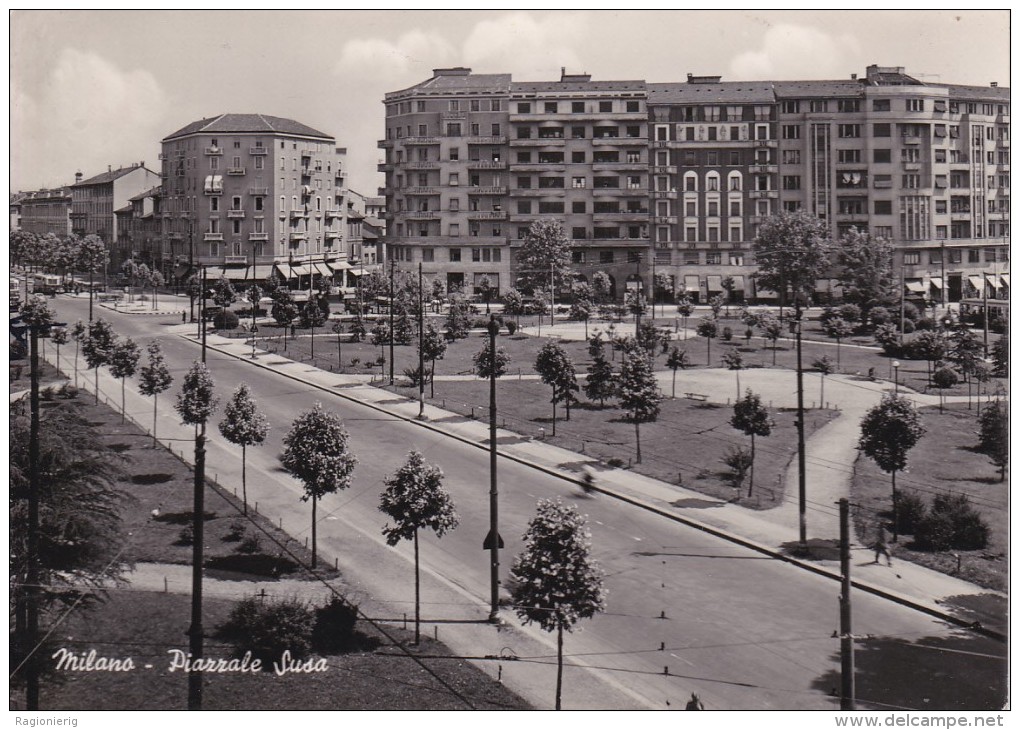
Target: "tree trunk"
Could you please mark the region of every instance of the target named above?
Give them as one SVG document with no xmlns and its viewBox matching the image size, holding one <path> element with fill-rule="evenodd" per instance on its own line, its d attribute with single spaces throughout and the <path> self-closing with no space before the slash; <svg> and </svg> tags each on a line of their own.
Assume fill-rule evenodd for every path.
<svg viewBox="0 0 1020 730">
<path fill-rule="evenodd" d="M 556 436 L 556 401 L 553 399 L 552 404 L 553 408 L 552 429 L 552 436 Z"/>
<path fill-rule="evenodd" d="M 636 444 L 636 463 L 641 463 L 641 454 L 640 431 L 640 425 L 639 421 L 635 420 Z"/>
<path fill-rule="evenodd" d="M 430 398 L 435 399 L 434 392 L 435 370 L 436 359 L 435 361 L 434 357 L 431 362 L 432 364 L 429 376 L 430 386 Z"/>
<path fill-rule="evenodd" d="M 837 338 L 837 372 L 839 372 L 841 365 L 841 338 Z"/>
<path fill-rule="evenodd" d="M 79 387 L 78 374 L 79 351 L 80 344 L 76 337 L 75 350 L 74 370 L 75 388 Z"/>
<path fill-rule="evenodd" d="M 243 508 L 243 513 L 247 516 L 248 510 L 246 491 L 246 444 L 242 444 L 242 486 Z"/>
<path fill-rule="evenodd" d="M 153 428 L 152 432 L 153 440 L 153 448 L 157 448 L 157 438 L 156 434 L 157 426 L 157 414 L 158 392 L 154 396 Z"/>
<path fill-rule="evenodd" d="M 754 473 L 755 451 L 755 435 L 752 431 L 751 436 L 751 453 L 750 476 L 750 481 L 748 495 L 749 499 L 752 496 L 754 483 Z"/>
<path fill-rule="evenodd" d="M 95 389 L 95 404 L 98 405 L 99 399 L 98 374 L 98 366 L 94 369 Z"/>
<path fill-rule="evenodd" d="M 706 338 L 707 342 L 707 365 L 711 367 L 711 337 Z"/>
<path fill-rule="evenodd" d="M 312 559 L 311 566 L 314 569 L 317 565 L 317 561 L 316 538 L 317 534 L 316 529 L 316 521 L 317 517 L 316 513 L 317 509 L 317 497 L 313 496 L 312 499 L 312 517 L 311 540 Z"/>
<path fill-rule="evenodd" d="M 896 472 L 894 469 L 891 473 L 892 495 L 893 531 L 893 535 L 892 542 L 898 542 L 898 495 L 896 487 Z"/>
<path fill-rule="evenodd" d="M 561 710 L 562 677 L 563 669 L 563 628 L 562 621 L 558 623 L 557 650 L 557 674 L 556 687 L 555 710 Z"/>
<path fill-rule="evenodd" d="M 337 335 L 338 355 L 338 371 L 341 367 L 342 363 L 342 354 L 341 339 L 339 334 Z"/>
<path fill-rule="evenodd" d="M 675 384 L 676 374 L 676 370 L 674 367 L 673 371 L 672 380 L 672 391 L 671 398 L 675 400 Z"/>
<path fill-rule="evenodd" d="M 774 340 L 772 341 L 773 357 L 773 366 L 777 365 L 776 364 L 777 352 L 777 348 L 778 340 Z"/>
<path fill-rule="evenodd" d="M 126 390 L 125 386 L 126 382 L 126 377 L 122 377 L 122 424 L 126 423 L 125 422 L 126 416 Z"/>
<path fill-rule="evenodd" d="M 418 529 L 415 527 L 414 534 L 415 583 L 415 645 L 420 644 L 420 584 L 419 561 L 419 550 Z"/>
</svg>

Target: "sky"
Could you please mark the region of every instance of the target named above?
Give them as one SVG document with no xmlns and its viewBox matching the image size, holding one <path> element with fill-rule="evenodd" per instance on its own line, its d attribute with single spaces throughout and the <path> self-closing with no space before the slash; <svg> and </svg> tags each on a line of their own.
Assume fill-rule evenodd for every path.
<svg viewBox="0 0 1020 730">
<path fill-rule="evenodd" d="M 375 167 L 381 156 L 375 142 L 384 136 L 383 95 L 431 78 L 433 68 L 464 65 L 479 73 L 512 73 L 514 80 L 558 80 L 561 69 L 592 74 L 593 80 L 683 81 L 688 73 L 722 75 L 724 80 L 848 78 L 871 64 L 902 67 L 922 81 L 981 85 L 1010 83 L 1009 11 L 719 11 L 188 11 L 12 11 L 10 15 L 10 190 L 26 190 L 70 184 L 79 169 L 86 177 L 141 161 L 157 172 L 161 139 L 190 122 L 224 113 L 262 113 L 294 119 L 335 137 L 339 146 L 347 148 L 350 187 L 372 196 L 383 180 Z"/>
</svg>

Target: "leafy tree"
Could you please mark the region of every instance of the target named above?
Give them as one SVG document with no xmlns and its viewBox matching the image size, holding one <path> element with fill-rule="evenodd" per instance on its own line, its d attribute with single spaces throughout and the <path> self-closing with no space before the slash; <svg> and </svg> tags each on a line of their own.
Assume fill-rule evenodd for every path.
<svg viewBox="0 0 1020 730">
<path fill-rule="evenodd" d="M 657 421 L 659 413 L 662 396 L 657 383 L 650 359 L 639 351 L 632 351 L 623 361 L 617 387 L 617 391 L 621 406 L 625 412 L 625 419 L 635 425 L 636 439 L 636 462 L 641 464 L 640 424 Z"/>
<path fill-rule="evenodd" d="M 165 278 L 162 272 L 154 268 L 150 272 L 146 282 L 153 290 L 152 308 L 155 310 L 158 304 L 158 289 L 166 284 Z"/>
<path fill-rule="evenodd" d="M 971 374 L 978 363 L 982 361 L 983 347 L 981 339 L 972 331 L 966 327 L 961 326 L 953 330 L 949 337 L 950 341 L 947 355 L 948 359 L 958 367 L 964 378 L 969 384 Z"/>
<path fill-rule="evenodd" d="M 670 368 L 673 372 L 672 379 L 672 390 L 671 397 L 675 399 L 675 393 L 676 371 L 679 369 L 686 369 L 692 365 L 691 361 L 685 349 L 680 349 L 674 346 L 671 350 L 666 360 L 666 366 Z"/>
<path fill-rule="evenodd" d="M 444 298 L 446 294 L 446 288 L 443 281 L 440 278 L 436 277 L 431 280 L 431 295 L 432 299 L 437 300 L 441 302 Z"/>
<path fill-rule="evenodd" d="M 826 336 L 837 340 L 837 361 L 836 366 L 838 370 L 840 366 L 840 351 L 842 339 L 851 336 L 854 330 L 852 324 L 841 317 L 837 316 L 827 321 L 823 326 Z"/>
<path fill-rule="evenodd" d="M 468 313 L 468 306 L 461 297 L 451 298 L 446 319 L 446 329 L 451 339 L 462 339 L 467 337 L 470 329 L 470 323 Z"/>
<path fill-rule="evenodd" d="M 206 423 L 215 411 L 218 403 L 214 393 L 215 384 L 205 364 L 196 360 L 185 376 L 182 385 L 182 389 L 177 398 L 175 406 L 185 425 L 202 425 Z"/>
<path fill-rule="evenodd" d="M 900 336 L 899 331 L 895 325 L 891 323 L 876 325 L 873 335 L 876 342 L 882 347 L 885 354 L 890 357 L 898 356 L 900 351 Z"/>
<path fill-rule="evenodd" d="M 251 309 L 252 323 L 253 327 L 255 326 L 257 311 L 261 300 L 264 294 L 262 289 L 257 284 L 253 284 L 245 291 L 245 299 L 250 305 Z"/>
<path fill-rule="evenodd" d="M 77 256 L 75 262 L 75 267 L 78 272 L 88 273 L 90 282 L 90 321 L 94 297 L 94 289 L 91 285 L 95 272 L 103 270 L 109 262 L 109 253 L 103 240 L 98 235 L 90 234 L 81 239 L 77 246 Z"/>
<path fill-rule="evenodd" d="M 737 447 L 733 448 L 729 448 L 722 460 L 730 469 L 729 477 L 732 485 L 737 491 L 739 499 L 739 494 L 749 473 L 753 471 L 753 456 L 750 450 L 742 447 Z M 749 489 L 749 497 L 751 494 L 751 489 Z"/>
<path fill-rule="evenodd" d="M 677 314 L 682 317 L 683 322 L 683 326 L 686 332 L 688 318 L 694 313 L 694 306 L 688 295 L 685 293 L 678 299 L 677 306 Z"/>
<path fill-rule="evenodd" d="M 594 358 L 603 353 L 603 350 L 605 342 L 601 332 L 596 330 L 588 339 L 588 346 L 587 351 L 590 357 Z"/>
<path fill-rule="evenodd" d="M 874 460 L 881 470 L 891 475 L 894 535 L 895 540 L 898 522 L 896 518 L 898 497 L 896 489 L 896 474 L 907 467 L 907 454 L 925 433 L 919 414 L 909 400 L 898 395 L 886 393 L 879 404 L 868 411 L 861 423 L 860 449 L 865 455 Z"/>
<path fill-rule="evenodd" d="M 525 624 L 535 623 L 548 632 L 557 631 L 557 663 L 556 710 L 561 709 L 563 648 L 563 630 L 570 631 L 580 619 L 589 618 L 605 610 L 604 575 L 591 553 L 591 538 L 584 519 L 573 506 L 564 506 L 562 502 L 542 499 L 538 502 L 536 514 L 524 535 L 524 549 L 517 557 L 511 570 L 513 582 L 512 597 L 516 612 Z"/>
<path fill-rule="evenodd" d="M 637 327 L 636 338 L 637 345 L 645 349 L 648 353 L 650 357 L 654 358 L 655 353 L 661 340 L 660 332 L 651 321 L 644 321 Z"/>
<path fill-rule="evenodd" d="M 344 324 L 342 320 L 338 319 L 332 325 L 331 330 L 336 336 L 338 356 L 338 369 L 340 369 L 343 363 L 342 356 L 342 342 L 341 338 L 344 332 Z"/>
<path fill-rule="evenodd" d="M 815 370 L 819 372 L 821 376 L 820 407 L 824 407 L 825 402 L 824 397 L 824 389 L 825 377 L 833 373 L 835 369 L 829 357 L 824 356 L 815 360 L 812 365 Z"/>
<path fill-rule="evenodd" d="M 939 389 L 939 405 L 940 413 L 943 412 L 944 394 L 945 390 L 958 384 L 960 378 L 955 371 L 949 367 L 940 367 L 933 372 L 932 381 L 934 386 Z"/>
<path fill-rule="evenodd" d="M 612 281 L 608 273 L 601 271 L 597 271 L 592 275 L 591 284 L 593 301 L 598 304 L 606 303 L 610 298 L 612 287 Z"/>
<path fill-rule="evenodd" d="M 570 407 L 571 401 L 575 400 L 573 393 L 578 390 L 575 367 L 567 354 L 558 344 L 550 342 L 543 346 L 536 359 L 535 370 L 541 376 L 542 382 L 548 385 L 552 388 L 551 402 L 553 406 L 553 433 L 555 437 L 556 421 L 556 404 L 563 401 L 566 409 L 566 420 L 570 420 Z"/>
<path fill-rule="evenodd" d="M 755 436 L 767 437 L 771 435 L 774 424 L 759 395 L 748 389 L 744 397 L 736 401 L 730 422 L 733 427 L 751 438 L 750 463 L 750 481 L 748 497 L 752 496 L 754 481 Z"/>
<path fill-rule="evenodd" d="M 372 345 L 381 346 L 389 342 L 391 334 L 387 319 L 380 318 L 376 320 L 371 332 Z"/>
<path fill-rule="evenodd" d="M 157 443 L 157 407 L 159 394 L 169 389 L 174 380 L 165 361 L 159 341 L 154 339 L 148 346 L 148 364 L 141 368 L 139 376 L 139 389 L 142 395 L 154 397 L 153 422 L 153 449 Z"/>
<path fill-rule="evenodd" d="M 495 290 L 490 281 L 488 276 L 483 275 L 476 285 L 476 287 L 486 306 L 486 314 L 490 314 L 490 305 L 491 299 L 494 294 Z"/>
<path fill-rule="evenodd" d="M 585 396 L 591 401 L 598 400 L 603 408 L 606 399 L 614 397 L 616 390 L 615 377 L 611 366 L 600 348 L 594 356 L 592 361 L 587 368 L 587 377 L 584 387 Z"/>
<path fill-rule="evenodd" d="M 396 315 L 394 319 L 394 343 L 400 345 L 409 345 L 414 336 L 414 328 L 411 320 L 406 310 L 401 310 Z"/>
<path fill-rule="evenodd" d="M 802 301 L 808 300 L 817 280 L 822 277 L 830 265 L 831 246 L 828 224 L 800 208 L 797 212 L 783 211 L 768 217 L 759 227 L 757 236 L 753 245 L 754 255 L 758 268 L 756 279 L 759 287 L 779 292 L 781 302 L 785 302 L 788 294 L 792 293 L 799 310 Z"/>
<path fill-rule="evenodd" d="M 230 281 L 225 276 L 221 276 L 213 287 L 213 293 L 212 298 L 215 304 L 220 307 L 225 309 L 237 301 L 238 295 Z"/>
<path fill-rule="evenodd" d="M 241 383 L 226 404 L 224 410 L 224 418 L 219 424 L 220 433 L 231 443 L 242 447 L 242 484 L 243 512 L 247 515 L 246 478 L 246 448 L 264 443 L 270 427 L 268 420 L 257 408 L 257 403 L 253 397 L 247 384 Z"/>
<path fill-rule="evenodd" d="M 515 317 L 518 325 L 520 316 L 524 313 L 524 304 L 523 295 L 516 289 L 510 289 L 503 295 L 504 309 L 504 314 Z"/>
<path fill-rule="evenodd" d="M 729 306 L 733 299 L 733 294 L 736 282 L 733 276 L 727 276 L 721 280 L 721 284 L 726 293 L 725 299 L 726 313 L 726 317 L 728 318 L 730 313 L 729 310 Z"/>
<path fill-rule="evenodd" d="M 945 358 L 948 351 L 948 342 L 944 333 L 937 330 L 928 330 L 917 333 L 911 344 L 911 353 L 915 356 L 925 360 L 927 367 L 929 384 L 931 381 L 933 366 Z"/>
<path fill-rule="evenodd" d="M 351 322 L 350 329 L 351 341 L 356 343 L 364 340 L 367 333 L 362 315 L 360 311 L 355 314 L 354 318 Z"/>
<path fill-rule="evenodd" d="M 99 396 L 98 375 L 98 368 L 109 363 L 116 343 L 117 337 L 109 323 L 101 318 L 89 323 L 88 332 L 82 343 L 82 351 L 88 365 L 95 373 L 95 401 L 98 405 Z"/>
<path fill-rule="evenodd" d="M 588 339 L 588 324 L 593 308 L 593 304 L 590 300 L 582 298 L 577 298 L 572 304 L 568 315 L 571 320 L 579 321 L 583 321 L 585 326 L 585 338 Z"/>
<path fill-rule="evenodd" d="M 1009 419 L 1008 408 L 1001 400 L 997 399 L 984 410 L 980 417 L 979 447 L 989 456 L 992 462 L 1000 471 L 1000 481 L 1005 481 L 1005 475 L 1009 454 Z"/>
<path fill-rule="evenodd" d="M 78 372 L 79 350 L 87 335 L 87 328 L 85 324 L 82 320 L 77 320 L 71 329 L 71 335 L 75 341 L 75 359 L 74 363 L 75 383 L 76 388 L 78 385 Z"/>
<path fill-rule="evenodd" d="M 280 461 L 288 472 L 302 482 L 305 490 L 302 501 L 312 501 L 312 568 L 317 566 L 317 501 L 323 497 L 349 487 L 357 459 L 350 451 L 349 436 L 340 417 L 336 414 L 323 410 L 321 403 L 316 403 L 313 409 L 302 414 L 295 420 L 284 440 L 285 449 Z"/>
<path fill-rule="evenodd" d="M 717 295 L 710 298 L 708 302 L 712 313 L 713 318 L 718 319 L 722 310 L 724 302 L 724 298 L 720 295 Z"/>
<path fill-rule="evenodd" d="M 765 339 L 772 342 L 773 358 L 773 365 L 776 365 L 776 355 L 778 347 L 778 341 L 783 334 L 782 323 L 772 312 L 764 311 L 757 316 L 757 325 L 762 332 Z"/>
<path fill-rule="evenodd" d="M 570 266 L 570 244 L 560 223 L 555 220 L 535 220 L 530 226 L 524 238 L 518 254 L 518 265 L 522 280 L 532 289 L 543 285 L 551 291 L 556 280 L 562 284 L 569 282 Z M 554 281 L 549 278 L 554 276 Z"/>
<path fill-rule="evenodd" d="M 998 377 L 1004 377 L 1008 376 L 1009 368 L 1009 344 L 1007 335 L 1002 335 L 993 345 L 991 349 L 991 354 L 993 366 L 992 373 Z"/>
<path fill-rule="evenodd" d="M 628 312 L 633 314 L 637 320 L 648 313 L 648 308 L 647 301 L 641 290 L 635 288 L 627 291 L 625 299 L 625 305 Z"/>
<path fill-rule="evenodd" d="M 436 361 L 444 359 L 447 349 L 447 345 L 441 334 L 429 322 L 424 329 L 422 338 L 419 342 L 418 345 L 423 361 L 430 362 L 430 369 L 428 375 L 430 383 L 430 397 L 434 397 L 434 382 L 436 366 Z"/>
<path fill-rule="evenodd" d="M 699 322 L 696 329 L 697 335 L 705 338 L 707 343 L 707 364 L 711 366 L 711 340 L 718 336 L 718 325 L 716 319 L 707 317 L 703 317 Z"/>
<path fill-rule="evenodd" d="M 303 328 L 308 328 L 312 329 L 314 335 L 314 328 L 323 326 L 326 322 L 326 318 L 314 297 L 305 302 L 300 308 L 300 326 Z"/>
<path fill-rule="evenodd" d="M 34 233 L 21 229 L 12 229 L 9 235 L 9 253 L 11 260 L 21 266 L 24 266 L 31 263 L 33 250 L 36 244 L 37 237 Z"/>
<path fill-rule="evenodd" d="M 111 353 L 109 364 L 111 374 L 122 381 L 122 423 L 124 423 L 126 415 L 125 384 L 127 378 L 135 374 L 140 356 L 140 347 L 132 340 L 128 338 L 115 344 Z"/>
<path fill-rule="evenodd" d="M 844 299 L 865 309 L 893 303 L 897 284 L 893 268 L 893 247 L 886 239 L 859 231 L 854 226 L 841 237 L 837 246 L 839 271 L 838 278 L 842 287 Z"/>
<path fill-rule="evenodd" d="M 51 329 L 51 340 L 56 346 L 56 363 L 58 370 L 60 367 L 60 347 L 68 343 L 70 338 L 67 329 L 63 327 Z"/>
<path fill-rule="evenodd" d="M 722 360 L 727 369 L 735 371 L 736 375 L 737 395 L 737 399 L 739 399 L 740 391 L 740 387 L 739 374 L 740 370 L 744 368 L 744 362 L 742 354 L 737 350 L 731 350 L 723 354 Z"/>
<path fill-rule="evenodd" d="M 284 328 L 284 334 L 286 339 L 287 329 L 298 317 L 299 312 L 290 290 L 284 287 L 282 287 L 276 290 L 271 311 L 271 315 L 278 326 Z"/>
<path fill-rule="evenodd" d="M 674 297 L 674 277 L 668 274 L 661 272 L 657 272 L 653 278 L 653 297 L 655 301 L 673 301 Z"/>
<path fill-rule="evenodd" d="M 443 486 L 443 473 L 438 466 L 427 463 L 420 452 L 413 450 L 409 454 L 407 462 L 392 476 L 385 481 L 386 487 L 381 496 L 380 510 L 395 522 L 392 527 L 388 524 L 382 529 L 388 545 L 394 546 L 401 540 L 412 540 L 414 545 L 415 567 L 415 643 L 420 643 L 420 611 L 419 530 L 430 529 L 439 537 L 456 528 L 459 522 L 452 498 Z"/>
<path fill-rule="evenodd" d="M 492 357 L 490 344 L 490 340 L 486 337 L 483 347 L 474 355 L 473 360 L 476 375 L 480 378 L 488 380 L 492 375 Z M 494 376 L 498 378 L 506 374 L 511 358 L 503 346 L 497 346 L 495 357 L 495 365 L 496 371 Z"/>
</svg>

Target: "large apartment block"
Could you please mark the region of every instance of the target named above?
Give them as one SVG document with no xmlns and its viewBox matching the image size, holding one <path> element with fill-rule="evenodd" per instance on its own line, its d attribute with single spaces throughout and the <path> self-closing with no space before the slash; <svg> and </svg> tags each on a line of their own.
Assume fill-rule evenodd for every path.
<svg viewBox="0 0 1020 730">
<path fill-rule="evenodd" d="M 387 153 L 379 168 L 386 174 L 387 242 L 391 255 L 402 267 L 422 262 L 425 272 L 469 289 L 484 276 L 506 290 L 517 276 L 513 254 L 531 221 L 547 217 L 559 220 L 572 241 L 575 270 L 586 279 L 596 270 L 609 273 L 619 296 L 625 287 L 646 286 L 653 274 L 664 273 L 700 301 L 723 291 L 722 280 L 732 275 L 737 299 L 769 300 L 776 294 L 755 289 L 752 244 L 762 218 L 781 210 L 805 209 L 829 222 L 834 238 L 853 227 L 891 240 L 909 295 L 953 302 L 976 294 L 985 283 L 997 292 L 1008 287 L 1009 197 L 1009 89 L 922 83 L 898 68 L 870 67 L 864 77 L 833 81 L 722 81 L 720 77 L 689 75 L 684 83 L 592 82 L 589 76 L 563 74 L 558 82 L 513 82 L 507 74 L 477 75 L 464 68 L 436 70 L 432 79 L 386 96 L 386 138 L 378 144 Z M 833 281 L 818 282 L 820 299 L 833 294 Z"/>
<path fill-rule="evenodd" d="M 98 235 L 109 248 L 118 240 L 117 218 L 115 211 L 127 205 L 132 197 L 159 184 L 160 180 L 158 173 L 148 170 L 142 162 L 115 169 L 109 166 L 107 172 L 83 180 L 83 173 L 77 173 L 75 183 L 71 186 L 72 208 L 70 215 L 71 223 L 71 232 L 79 236 Z"/>
<path fill-rule="evenodd" d="M 69 186 L 51 189 L 43 189 L 24 194 L 20 201 L 20 226 L 23 230 L 40 235 L 53 234 L 65 238 L 71 231 L 72 193 Z"/>
<path fill-rule="evenodd" d="M 162 139 L 162 212 L 166 240 L 163 256 L 177 262 L 176 274 L 180 276 L 190 263 L 210 267 L 233 279 L 266 279 L 275 267 L 286 278 L 316 274 L 331 276 L 333 272 L 347 270 L 355 252 L 347 251 L 345 148 L 337 148 L 335 138 L 293 120 L 258 114 L 225 114 L 188 125 Z"/>
</svg>

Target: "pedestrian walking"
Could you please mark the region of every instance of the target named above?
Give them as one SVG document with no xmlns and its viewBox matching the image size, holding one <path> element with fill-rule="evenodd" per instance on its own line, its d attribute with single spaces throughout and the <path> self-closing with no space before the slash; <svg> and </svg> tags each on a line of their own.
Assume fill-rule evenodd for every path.
<svg viewBox="0 0 1020 730">
<path fill-rule="evenodd" d="M 884 555 L 887 561 L 887 565 L 891 566 L 891 554 L 886 539 L 885 528 L 879 525 L 878 529 L 876 541 L 874 545 L 875 555 L 874 564 L 878 564 L 880 556 Z"/>
<path fill-rule="evenodd" d="M 705 710 L 704 706 L 702 702 L 696 693 L 692 693 L 691 698 L 686 705 L 685 710 Z"/>
</svg>

